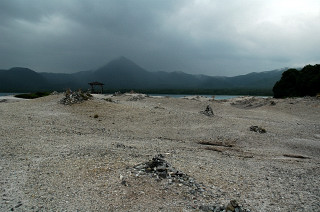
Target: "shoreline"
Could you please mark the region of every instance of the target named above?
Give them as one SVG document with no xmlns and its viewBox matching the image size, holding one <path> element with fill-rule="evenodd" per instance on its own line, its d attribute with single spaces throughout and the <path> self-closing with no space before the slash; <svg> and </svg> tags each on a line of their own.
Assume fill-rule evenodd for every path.
<svg viewBox="0 0 320 212">
<path fill-rule="evenodd" d="M 11 102 L 15 102 L 28 100 L 29 99 L 18 98 L 13 95 L 7 95 L 5 96 L 0 96 L 0 102 L 7 102 L 5 103 Z"/>
</svg>

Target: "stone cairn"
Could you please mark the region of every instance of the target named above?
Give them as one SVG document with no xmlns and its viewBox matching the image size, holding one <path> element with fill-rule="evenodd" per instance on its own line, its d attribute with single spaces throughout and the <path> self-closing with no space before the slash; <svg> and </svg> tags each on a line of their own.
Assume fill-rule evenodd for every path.
<svg viewBox="0 0 320 212">
<path fill-rule="evenodd" d="M 185 185 L 191 188 L 190 193 L 195 195 L 196 193 L 201 195 L 205 191 L 206 187 L 196 182 L 193 178 L 171 166 L 164 158 L 163 154 L 159 154 L 154 156 L 151 160 L 145 163 L 139 164 L 133 167 L 133 172 L 136 176 L 143 175 L 148 175 L 158 180 L 162 180 L 167 179 L 170 184 L 179 183 L 179 186 Z M 201 205 L 197 208 L 202 211 L 227 212 L 250 212 L 250 211 L 242 208 L 235 200 L 231 200 L 226 206 L 206 205 Z M 126 185 L 125 180 L 122 184 Z"/>
<path fill-rule="evenodd" d="M 82 90 L 74 91 L 74 92 L 69 89 L 65 92 L 65 97 L 59 101 L 61 102 L 59 103 L 66 105 L 70 105 L 83 102 L 84 101 L 88 100 L 93 97 L 92 96 L 90 93 L 81 91 Z"/>
<path fill-rule="evenodd" d="M 195 180 L 186 174 L 172 167 L 168 162 L 164 160 L 164 156 L 161 154 L 159 154 L 155 156 L 151 160 L 145 163 L 139 164 L 133 167 L 133 173 L 136 173 L 136 176 L 143 175 L 150 175 L 150 176 L 161 180 L 162 179 L 168 179 L 169 183 L 169 184 L 176 183 L 174 182 L 181 184 L 194 188 L 195 192 L 203 192 L 204 190 L 201 185 L 195 182 Z"/>
<path fill-rule="evenodd" d="M 205 115 L 208 116 L 214 116 L 214 115 L 213 111 L 210 105 L 207 105 L 206 109 L 205 110 L 200 112 L 200 113 Z"/>
</svg>

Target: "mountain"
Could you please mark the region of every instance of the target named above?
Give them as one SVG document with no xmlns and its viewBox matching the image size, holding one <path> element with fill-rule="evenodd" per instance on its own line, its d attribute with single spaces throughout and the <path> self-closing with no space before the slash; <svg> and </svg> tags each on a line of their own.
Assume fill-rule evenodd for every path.
<svg viewBox="0 0 320 212">
<path fill-rule="evenodd" d="M 138 88 L 151 88 L 153 81 L 152 73 L 147 71 L 130 60 L 124 57 L 119 58 L 114 60 L 110 62 L 106 65 L 100 68 L 93 72 L 93 78 L 104 83 L 106 88 L 124 88 L 128 89 L 133 88 L 137 89 Z"/>
<path fill-rule="evenodd" d="M 203 75 L 193 75 L 182 72 L 149 72 L 123 56 L 98 69 L 93 73 L 94 79 L 99 80 L 104 83 L 106 88 L 146 89 L 211 89 L 234 88 L 269 89 L 271 90 L 274 85 L 281 77 L 281 75 L 284 70 L 275 70 L 267 72 L 257 73 L 250 73 L 250 74 L 233 77 L 214 77 Z"/>
<path fill-rule="evenodd" d="M 124 57 L 120 57 L 95 70 L 78 72 L 70 74 L 56 73 L 38 73 L 26 68 L 13 68 L 9 70 L 0 70 L 0 91 L 16 91 L 21 90 L 28 91 L 48 89 L 49 90 L 64 90 L 68 88 L 75 89 L 81 88 L 85 90 L 89 88 L 88 82 L 97 81 L 104 83 L 106 89 L 197 89 L 266 89 L 271 91 L 273 86 L 281 77 L 283 70 L 277 70 L 259 73 L 252 73 L 244 75 L 232 77 L 215 77 L 203 75 L 194 75 L 181 72 L 166 72 L 162 71 L 156 72 L 149 72 L 134 62 Z"/>
<path fill-rule="evenodd" d="M 273 87 L 276 82 L 280 79 L 283 72 L 284 71 L 288 69 L 283 69 L 281 70 L 277 70 L 262 72 L 258 72 L 260 73 L 255 72 L 244 75 L 237 76 L 228 78 L 228 82 L 234 87 L 241 88 L 253 88 L 268 89 Z"/>
<path fill-rule="evenodd" d="M 46 79 L 40 74 L 34 71 L 27 68 L 17 67 L 15 67 L 8 70 L 0 70 L 0 91 L 7 92 L 20 92 L 28 90 L 29 91 L 37 91 L 47 89 L 48 83 Z"/>
</svg>

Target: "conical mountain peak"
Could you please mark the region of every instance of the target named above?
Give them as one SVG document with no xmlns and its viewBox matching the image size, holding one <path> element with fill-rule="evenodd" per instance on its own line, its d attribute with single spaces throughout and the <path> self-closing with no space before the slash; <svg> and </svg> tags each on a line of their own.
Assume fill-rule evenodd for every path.
<svg viewBox="0 0 320 212">
<path fill-rule="evenodd" d="M 133 75 L 131 74 L 145 74 L 147 71 L 129 59 L 123 56 L 120 57 L 115 59 L 111 61 L 104 66 L 96 70 L 96 73 L 99 74 L 106 73 L 110 74 L 113 73 L 124 74 L 128 75 L 127 74 Z"/>
</svg>

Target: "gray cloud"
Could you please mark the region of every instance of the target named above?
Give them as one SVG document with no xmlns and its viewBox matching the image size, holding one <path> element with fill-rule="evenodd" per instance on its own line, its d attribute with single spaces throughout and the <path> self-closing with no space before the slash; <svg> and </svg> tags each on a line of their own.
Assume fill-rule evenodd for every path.
<svg viewBox="0 0 320 212">
<path fill-rule="evenodd" d="M 236 1 L 176 0 L 134 0 L 96 0 L 92 1 L 76 0 L 54 0 L 50 1 L 36 0 L 1 0 L 0 5 L 0 62 L 1 68 L 9 68 L 13 66 L 22 66 L 31 68 L 37 71 L 54 72 L 71 72 L 94 69 L 119 56 L 126 56 L 147 69 L 152 71 L 161 70 L 173 71 L 177 70 L 192 73 L 214 75 L 236 75 L 256 71 L 264 71 L 287 66 L 302 66 L 309 63 L 320 63 L 320 51 L 317 47 L 320 43 L 320 2 L 316 0 L 294 1 L 285 0 L 279 1 L 274 0 L 266 1 L 240 0 Z"/>
</svg>

